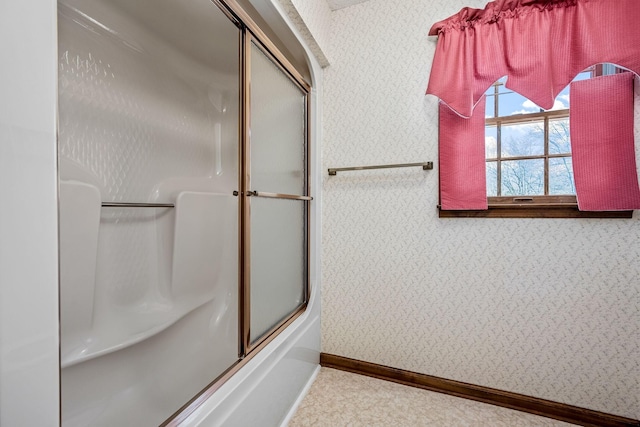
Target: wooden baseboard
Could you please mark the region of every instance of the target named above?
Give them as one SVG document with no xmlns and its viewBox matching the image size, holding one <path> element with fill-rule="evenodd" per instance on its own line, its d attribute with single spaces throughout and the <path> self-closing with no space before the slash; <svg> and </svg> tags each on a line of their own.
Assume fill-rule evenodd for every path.
<svg viewBox="0 0 640 427">
<path fill-rule="evenodd" d="M 592 427 L 640 427 L 640 421 L 547 400 L 456 381 L 385 366 L 321 352 L 320 359 L 320 366 L 337 369 L 437 392 L 517 410 L 575 424 Z"/>
</svg>

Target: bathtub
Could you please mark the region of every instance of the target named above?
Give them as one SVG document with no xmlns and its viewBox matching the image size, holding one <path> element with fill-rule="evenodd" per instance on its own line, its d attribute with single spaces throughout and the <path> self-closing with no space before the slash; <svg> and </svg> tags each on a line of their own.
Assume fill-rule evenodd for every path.
<svg viewBox="0 0 640 427">
<path fill-rule="evenodd" d="M 0 324 L 5 325 L 0 333 L 0 425 L 61 426 L 60 401 L 60 366 L 73 367 L 72 358 L 60 353 L 59 304 L 58 283 L 59 272 L 58 202 L 68 188 L 55 186 L 59 160 L 56 154 L 56 91 L 57 83 L 56 2 L 37 0 L 27 5 L 1 5 L 3 40 L 25 40 L 29 48 L 17 53 L 4 42 L 2 53 L 15 58 L 0 84 L 6 96 L 2 105 L 3 118 L 0 122 L 4 149 L 0 158 L 0 188 L 6 203 L 13 206 L 11 211 L 4 210 L 0 219 L 9 226 L 2 229 L 1 249 Z M 311 224 L 310 299 L 305 312 L 221 385 L 188 416 L 181 419 L 181 425 L 249 425 L 260 419 L 260 425 L 279 425 L 284 423 L 317 369 L 320 349 L 319 194 L 314 194 L 316 200 L 310 207 Z M 311 186 L 314 192 L 318 189 L 319 153 L 317 123 L 320 111 L 315 107 L 311 120 Z M 277 19 L 290 24 L 277 5 L 267 2 Z M 317 107 L 320 88 L 316 84 L 312 94 L 312 104 Z M 315 60 L 308 54 L 312 73 L 322 72 Z M 79 191 L 91 199 L 94 189 L 80 185 Z M 90 314 L 79 313 L 77 334 L 81 335 L 82 317 Z M 86 349 L 80 349 L 77 354 L 86 354 Z M 29 20 L 22 19 L 25 14 L 31 16 Z M 101 357 L 98 350 L 92 357 Z M 68 184 L 75 185 L 70 177 Z M 190 306 L 188 311 L 198 310 Z"/>
</svg>

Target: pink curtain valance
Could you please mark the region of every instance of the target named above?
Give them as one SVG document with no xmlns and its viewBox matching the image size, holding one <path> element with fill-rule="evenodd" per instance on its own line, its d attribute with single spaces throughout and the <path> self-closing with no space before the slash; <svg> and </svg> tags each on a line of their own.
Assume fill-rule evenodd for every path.
<svg viewBox="0 0 640 427">
<path fill-rule="evenodd" d="M 488 3 L 484 9 L 464 8 L 456 15 L 432 25 L 430 35 L 439 35 L 427 92 L 438 97 L 454 111 L 464 117 L 471 117 L 474 108 L 490 85 L 503 76 L 508 76 L 506 86 L 546 109 L 552 108 L 555 98 L 579 72 L 596 63 L 611 62 L 640 74 L 640 0 L 499 0 Z"/>
</svg>

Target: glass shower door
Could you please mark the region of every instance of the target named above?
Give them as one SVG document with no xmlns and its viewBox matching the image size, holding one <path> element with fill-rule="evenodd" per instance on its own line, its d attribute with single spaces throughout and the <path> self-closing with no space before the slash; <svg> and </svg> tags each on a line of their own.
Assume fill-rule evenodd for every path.
<svg viewBox="0 0 640 427">
<path fill-rule="evenodd" d="M 239 361 L 239 198 L 233 195 L 239 184 L 241 29 L 211 0 L 62 0 L 58 2 L 59 58 L 59 125 L 61 386 L 62 426 L 158 426 Z"/>
<path fill-rule="evenodd" d="M 250 84 L 249 88 L 250 104 L 250 137 L 248 141 L 248 168 L 246 182 L 248 211 L 248 254 L 249 266 L 245 273 L 249 307 L 249 348 L 255 345 L 302 307 L 307 302 L 308 262 L 307 228 L 308 206 L 307 139 L 307 94 L 258 43 L 250 41 Z"/>
</svg>

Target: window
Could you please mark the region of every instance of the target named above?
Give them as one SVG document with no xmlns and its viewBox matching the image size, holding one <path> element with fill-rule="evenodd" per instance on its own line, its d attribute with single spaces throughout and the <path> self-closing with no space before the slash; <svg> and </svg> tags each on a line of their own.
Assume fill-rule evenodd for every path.
<svg viewBox="0 0 640 427">
<path fill-rule="evenodd" d="M 501 204 L 534 204 L 565 203 L 575 204 L 575 187 L 573 179 L 569 126 L 570 93 L 568 85 L 557 97 L 551 110 L 543 110 L 529 100 L 505 87 L 505 79 L 500 79 L 486 92 L 486 129 L 485 127 L 487 192 L 490 205 Z M 578 75 L 575 80 L 589 79 L 596 74 L 596 67 L 591 67 Z"/>
<path fill-rule="evenodd" d="M 486 179 L 489 210 L 485 212 L 473 211 L 448 213 L 442 216 L 548 217 L 617 216 L 624 215 L 628 218 L 628 213 L 585 213 L 577 210 L 571 153 L 569 118 L 570 101 L 569 84 L 557 97 L 551 110 L 544 110 L 523 96 L 505 87 L 506 78 L 501 78 L 486 91 L 485 130 Z M 589 68 L 577 75 L 574 81 L 588 79 L 599 75 L 612 74 L 622 71 L 611 64 L 600 64 Z"/>
</svg>

